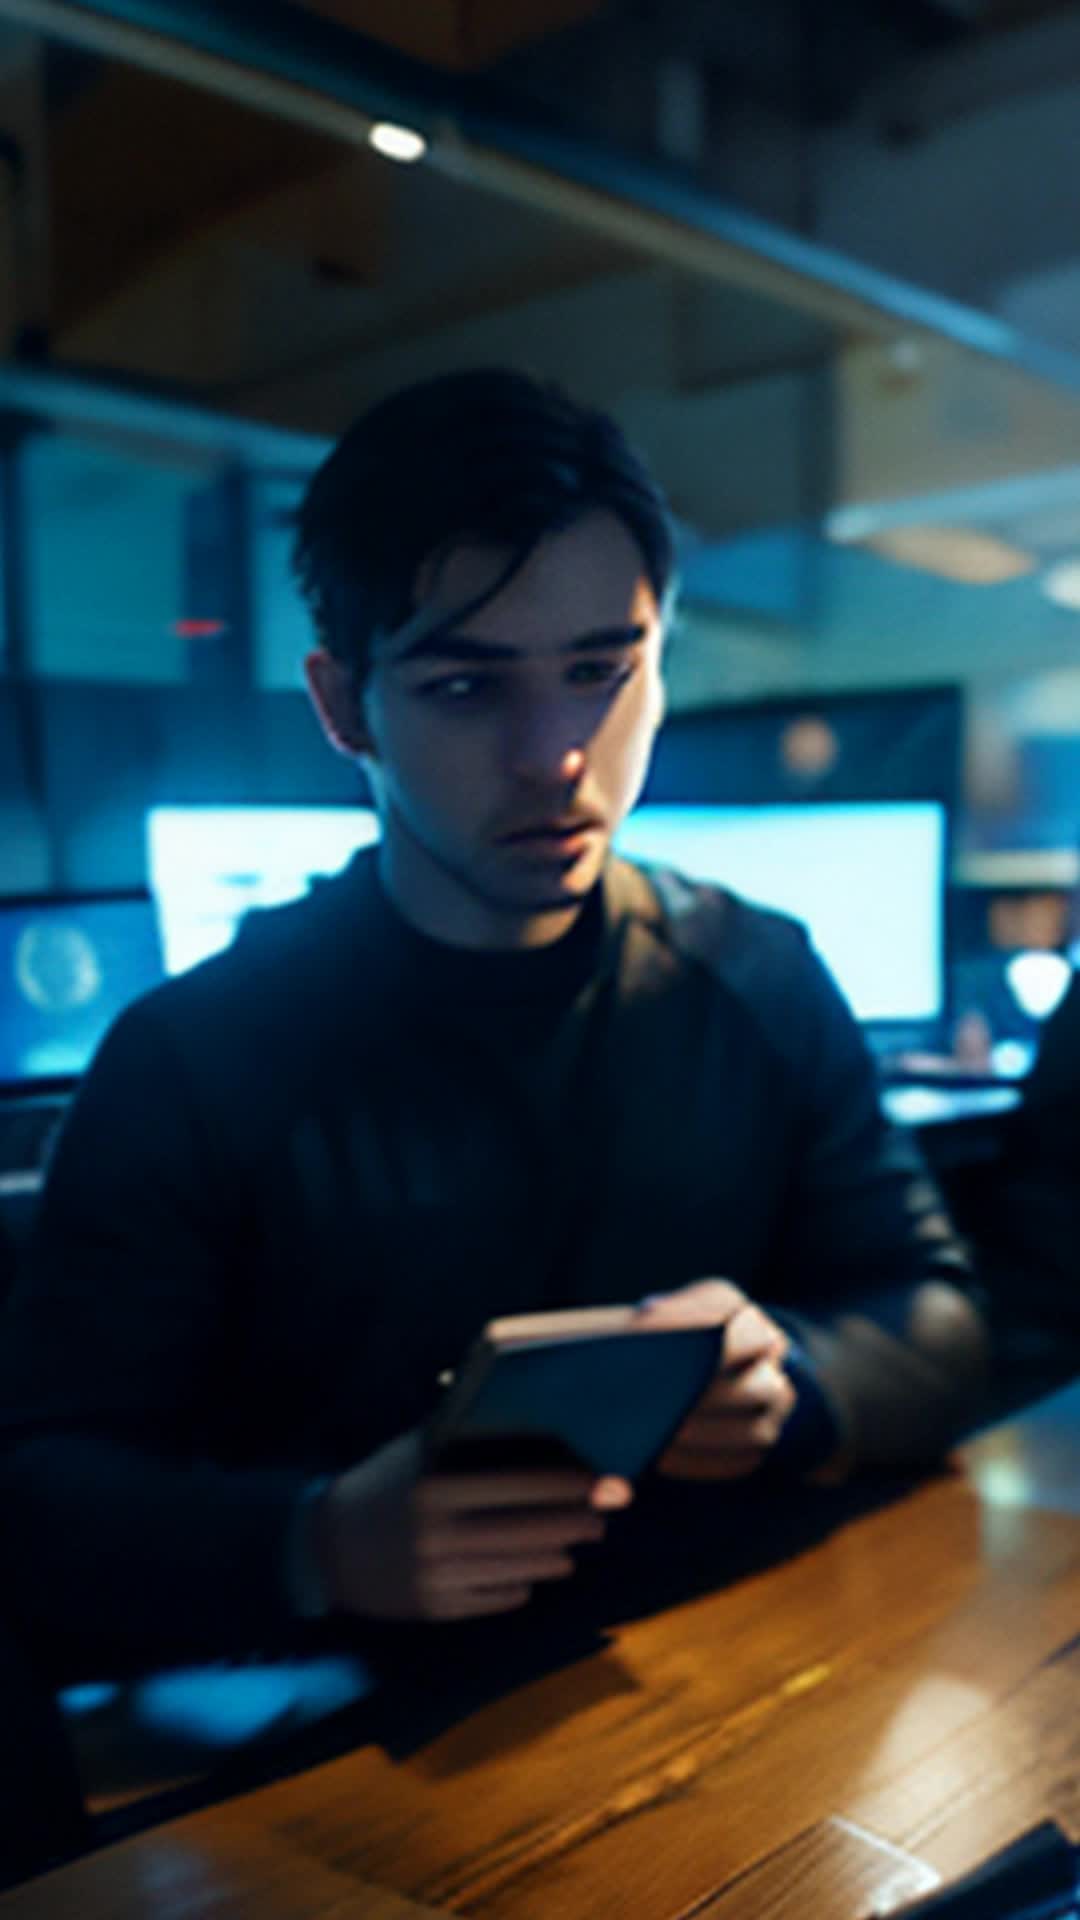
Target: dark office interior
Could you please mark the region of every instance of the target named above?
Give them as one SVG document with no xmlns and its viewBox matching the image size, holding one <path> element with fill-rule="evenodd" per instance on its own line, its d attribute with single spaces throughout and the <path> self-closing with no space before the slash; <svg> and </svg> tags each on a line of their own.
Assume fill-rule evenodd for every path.
<svg viewBox="0 0 1080 1920">
<path fill-rule="evenodd" d="M 310 624 L 290 564 L 296 506 L 338 432 L 387 392 L 450 369 L 516 365 L 613 414 L 662 482 L 676 522 L 681 586 L 667 652 L 668 720 L 622 847 L 802 919 L 860 1021 L 891 1122 L 916 1139 L 961 1227 L 977 1243 L 1046 1023 L 1067 995 L 1080 939 L 1080 6 L 1061 0 L 235 0 L 0 0 L 0 1241 L 5 1289 L 16 1284 L 58 1131 L 101 1039 L 127 1004 L 228 945 L 246 913 L 301 896 L 379 834 L 358 769 L 325 749 L 302 680 Z M 857 1691 L 873 1655 L 851 1644 L 775 1667 L 685 1749 L 661 1741 L 639 1780 L 623 1747 L 577 1831 L 552 1782 L 572 1761 L 573 1727 L 637 1681 L 567 1648 L 544 1683 L 517 1676 L 491 1714 L 491 1750 L 537 1742 L 538 1822 L 486 1833 L 453 1866 L 433 1796 L 452 1779 L 446 1817 L 499 1790 L 496 1761 L 449 1708 L 396 1764 L 406 1785 L 384 1791 L 379 1838 L 348 1853 L 345 1774 L 320 1813 L 319 1768 L 342 1767 L 365 1674 L 335 1657 L 71 1687 L 61 1701 L 106 1876 L 88 1888 L 86 1912 L 209 1914 L 197 1860 L 215 1859 L 222 1913 L 440 1913 L 869 1917 L 873 1898 L 914 1899 L 1049 1818 L 1080 1837 L 1076 1731 L 1042 1699 L 1047 1664 L 1077 1670 L 1063 1569 L 1078 1567 L 1075 1399 L 1032 1438 L 977 1441 L 971 1472 L 987 1559 L 1008 1559 L 1028 1485 L 1052 1484 L 1023 1560 L 979 1616 L 1000 1678 L 984 1702 L 962 1615 L 976 1576 L 943 1571 L 924 1664 L 871 1725 Z M 635 1827 L 639 1897 L 620 1875 L 615 1837 L 640 1804 L 668 1861 L 691 1814 L 725 1829 L 725 1740 L 741 1766 L 738 1808 L 777 1791 L 775 1855 L 720 1844 L 705 1876 L 660 1870 Z M 836 1668 L 851 1689 L 851 1780 L 797 1727 L 786 1774 L 754 1785 L 754 1732 Z M 805 1607 L 817 1621 L 859 1619 L 860 1562 L 849 1549 L 820 1592 L 808 1575 Z M 171 1865 L 132 1851 L 177 1817 L 218 1822 Z M 227 1825 L 232 1794 L 291 1780 L 263 1826 Z M 753 1672 L 753 1565 L 747 1565 L 728 1629 Z M 1049 1622 L 1027 1669 L 1009 1649 L 1011 1612 Z M 1038 1386 L 1060 1387 L 1074 1368 L 1042 1347 Z M 934 1766 L 955 1770 L 955 1806 L 919 1785 Z M 943 1541 L 952 1523 L 934 1487 L 917 1495 Z M 1004 1727 L 1003 1695 L 1030 1682 L 1027 1715 Z M 799 1809 L 797 1783 L 821 1766 L 829 1784 Z M 893 1591 L 907 1579 L 896 1541 L 882 1549 Z M 419 1676 L 410 1708 L 422 1728 L 432 1688 Z M 659 1689 L 683 1684 L 670 1648 Z"/>
</svg>

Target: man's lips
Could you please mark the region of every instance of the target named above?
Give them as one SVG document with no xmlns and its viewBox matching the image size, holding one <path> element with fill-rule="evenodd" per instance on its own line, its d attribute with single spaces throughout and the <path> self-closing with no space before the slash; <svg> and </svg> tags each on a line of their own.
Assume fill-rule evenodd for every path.
<svg viewBox="0 0 1080 1920">
<path fill-rule="evenodd" d="M 601 828 L 603 824 L 599 817 L 589 816 L 570 820 L 562 819 L 535 822 L 512 830 L 498 836 L 500 844 L 527 844 L 531 842 L 550 844 L 576 841 Z"/>
</svg>

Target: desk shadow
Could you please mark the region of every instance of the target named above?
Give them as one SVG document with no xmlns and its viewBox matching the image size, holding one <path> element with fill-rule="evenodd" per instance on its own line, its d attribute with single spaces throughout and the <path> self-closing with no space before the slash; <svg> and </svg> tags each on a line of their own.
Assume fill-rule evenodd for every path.
<svg viewBox="0 0 1080 1920">
<path fill-rule="evenodd" d="M 612 1636 L 618 1625 L 653 1615 L 728 1586 L 811 1549 L 844 1524 L 899 1500 L 927 1476 L 881 1474 L 837 1488 L 776 1487 L 763 1476 L 739 1485 L 707 1486 L 659 1480 L 641 1485 L 633 1508 L 613 1518 L 603 1545 L 581 1549 L 576 1577 L 538 1591 L 527 1608 L 510 1616 L 438 1626 L 406 1624 L 369 1627 L 346 1643 L 370 1666 L 375 1683 L 370 1695 L 309 1727 L 260 1742 L 257 1748 L 229 1758 L 205 1780 L 144 1802 L 139 1826 L 196 1809 L 373 1745 L 398 1764 L 413 1758 L 488 1705 L 542 1679 L 576 1668 L 573 1682 L 532 1698 L 527 1736 L 534 1739 L 540 1724 L 557 1724 L 603 1699 L 634 1690 L 637 1684 L 619 1660 Z M 344 1644 L 339 1627 L 335 1634 L 312 1632 L 312 1652 Z M 427 1755 L 425 1762 L 446 1773 L 468 1763 Z"/>
<path fill-rule="evenodd" d="M 778 1484 L 763 1473 L 750 1481 L 713 1485 L 655 1478 L 642 1486 L 634 1506 L 609 1529 L 608 1539 L 583 1571 L 581 1595 L 610 1627 L 640 1618 L 734 1584 L 806 1552 L 855 1519 L 888 1506 L 948 1468 L 934 1474 L 868 1473 L 837 1487 L 792 1486 L 786 1479 Z"/>
<path fill-rule="evenodd" d="M 479 1710 L 511 1692 L 576 1665 L 575 1687 L 552 1688 L 548 1698 L 530 1702 L 529 1739 L 547 1708 L 552 1722 L 637 1685 L 616 1656 L 613 1629 L 693 1600 L 809 1550 L 842 1525 L 902 1498 L 917 1482 L 916 1477 L 881 1474 L 841 1488 L 766 1488 L 765 1484 L 713 1487 L 666 1481 L 643 1485 L 633 1508 L 612 1520 L 604 1544 L 580 1550 L 576 1578 L 541 1589 L 522 1613 L 450 1626 L 386 1630 L 377 1649 L 364 1642 L 382 1683 L 363 1707 L 364 1740 L 374 1740 L 395 1762 L 409 1759 Z"/>
</svg>

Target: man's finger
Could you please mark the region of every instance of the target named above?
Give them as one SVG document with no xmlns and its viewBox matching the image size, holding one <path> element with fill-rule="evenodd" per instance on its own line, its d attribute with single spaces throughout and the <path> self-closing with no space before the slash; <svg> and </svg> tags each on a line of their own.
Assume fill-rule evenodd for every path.
<svg viewBox="0 0 1080 1920">
<path fill-rule="evenodd" d="M 728 1281 L 709 1279 L 696 1282 L 666 1294 L 651 1296 L 638 1304 L 637 1316 L 655 1328 L 688 1328 L 724 1325 L 747 1303 L 747 1297 L 740 1288 Z"/>
<path fill-rule="evenodd" d="M 772 1446 L 778 1438 L 787 1415 L 787 1409 L 769 1408 L 755 1412 L 710 1418 L 692 1415 L 679 1431 L 675 1444 L 692 1450 L 717 1454 L 749 1450 L 756 1451 Z"/>
<path fill-rule="evenodd" d="M 557 1469 L 463 1474 L 447 1473 L 432 1474 L 420 1479 L 413 1493 L 414 1505 L 419 1512 L 433 1515 L 466 1510 L 525 1509 L 548 1506 L 612 1508 L 629 1504 L 633 1494 L 629 1483 L 614 1476 L 597 1476 L 584 1470 Z"/>
<path fill-rule="evenodd" d="M 484 1591 L 567 1578 L 575 1572 L 574 1561 L 568 1553 L 536 1552 L 486 1558 L 475 1556 L 449 1559 L 428 1569 L 421 1585 L 425 1598 L 468 1591 Z"/>
<path fill-rule="evenodd" d="M 658 1464 L 661 1474 L 668 1477 L 688 1480 L 711 1481 L 744 1478 L 756 1469 L 765 1457 L 766 1449 L 759 1447 L 743 1451 L 699 1452 L 676 1445 L 669 1449 Z"/>
<path fill-rule="evenodd" d="M 721 1416 L 729 1412 L 739 1414 L 779 1406 L 787 1410 L 794 1404 L 795 1390 L 789 1378 L 770 1360 L 759 1362 L 744 1372 L 732 1375 L 720 1374 L 713 1381 L 693 1412 Z"/>
<path fill-rule="evenodd" d="M 431 1620 L 450 1621 L 504 1613 L 522 1608 L 531 1598 L 531 1589 L 528 1585 L 512 1584 L 499 1587 L 442 1594 L 434 1597 L 425 1610 L 425 1617 Z"/>
<path fill-rule="evenodd" d="M 605 1535 L 604 1519 L 589 1510 L 578 1507 L 564 1510 L 471 1512 L 441 1517 L 419 1532 L 416 1543 L 418 1558 L 427 1559 L 474 1555 L 485 1556 L 534 1552 L 558 1551 L 566 1547 L 599 1542 Z"/>
<path fill-rule="evenodd" d="M 741 1368 L 756 1360 L 767 1357 L 780 1361 L 788 1349 L 789 1341 L 781 1328 L 756 1306 L 748 1302 L 732 1316 L 725 1328 L 723 1359 L 725 1371 Z"/>
</svg>

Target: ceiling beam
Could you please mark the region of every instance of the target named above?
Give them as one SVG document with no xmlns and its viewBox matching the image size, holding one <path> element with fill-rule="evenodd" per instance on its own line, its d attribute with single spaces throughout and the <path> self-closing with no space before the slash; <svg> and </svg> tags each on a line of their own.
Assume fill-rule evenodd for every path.
<svg viewBox="0 0 1080 1920">
<path fill-rule="evenodd" d="M 220 232 L 299 185 L 327 178 L 343 162 L 340 143 L 162 76 L 111 63 L 103 66 L 50 125 L 53 330 L 62 334 L 190 242 Z M 356 209 L 349 262 L 356 275 L 377 278 L 380 224 L 367 204 Z M 365 241 L 366 259 L 358 258 L 360 240 Z"/>
<path fill-rule="evenodd" d="M 333 44 L 296 38 L 289 23 L 305 16 L 276 0 L 234 0 L 228 9 L 194 0 L 0 0 L 0 20 L 14 21 L 194 84 L 350 144 L 366 144 L 375 118 L 385 117 L 390 105 L 430 134 L 428 162 L 452 177 L 576 222 L 651 257 L 779 300 L 844 332 L 888 338 L 900 329 L 941 336 L 980 354 L 1011 363 L 1074 391 L 1080 390 L 1080 357 L 1032 343 L 990 315 L 878 271 L 732 206 L 657 169 L 590 143 L 496 117 L 490 106 L 475 105 L 464 81 L 456 95 L 445 79 L 437 86 L 429 71 L 375 48 L 393 68 L 392 83 L 350 52 L 350 35 L 322 23 Z"/>
<path fill-rule="evenodd" d="M 391 45 L 407 56 L 459 71 L 481 68 L 515 48 L 576 24 L 598 10 L 603 0 L 494 0 L 410 0 L 407 6 L 399 0 L 300 0 L 305 8 L 356 32 Z"/>
</svg>

